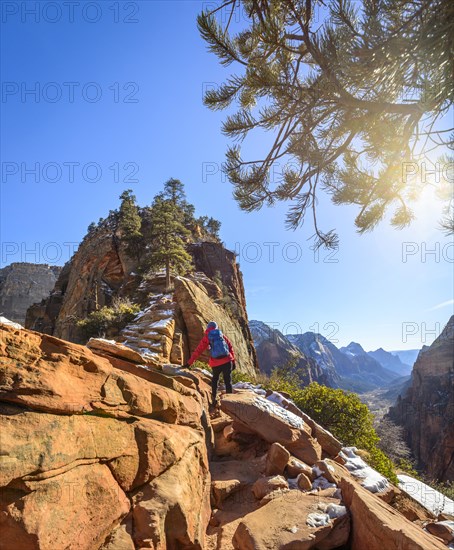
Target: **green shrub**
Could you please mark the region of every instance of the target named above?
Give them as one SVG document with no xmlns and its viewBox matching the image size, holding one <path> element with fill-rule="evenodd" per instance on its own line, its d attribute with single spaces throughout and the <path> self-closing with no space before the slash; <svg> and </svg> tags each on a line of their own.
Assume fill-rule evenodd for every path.
<svg viewBox="0 0 454 550">
<path fill-rule="evenodd" d="M 93 337 L 103 336 L 108 330 L 113 329 L 120 330 L 126 326 L 136 315 L 140 311 L 140 307 L 136 304 L 131 303 L 129 299 L 115 299 L 111 307 L 105 306 L 98 310 L 92 312 L 84 319 L 77 321 L 77 325 L 86 339 Z"/>
<path fill-rule="evenodd" d="M 401 458 L 394 462 L 398 473 L 402 472 L 411 476 L 416 479 L 421 480 L 421 476 L 415 468 L 414 463 L 411 459 Z"/>
<path fill-rule="evenodd" d="M 197 360 L 188 368 L 193 369 L 198 368 L 200 369 L 209 370 L 209 368 L 207 364 L 202 361 L 198 360 Z"/>
</svg>

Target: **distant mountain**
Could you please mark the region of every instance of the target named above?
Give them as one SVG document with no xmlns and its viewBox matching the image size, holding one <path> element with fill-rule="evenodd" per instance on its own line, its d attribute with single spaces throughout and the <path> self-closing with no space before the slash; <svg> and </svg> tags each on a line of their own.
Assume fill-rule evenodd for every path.
<svg viewBox="0 0 454 550">
<path fill-rule="evenodd" d="M 337 378 L 351 375 L 355 369 L 352 369 L 351 361 L 332 343 L 320 334 L 309 332 L 302 334 L 287 335 L 287 339 L 308 357 L 312 357 L 325 371 L 337 373 Z M 331 374 L 332 378 L 336 378 L 335 374 Z M 339 385 L 340 380 L 336 381 Z"/>
<path fill-rule="evenodd" d="M 17 262 L 0 269 L 0 314 L 14 322 L 21 324 L 25 322 L 27 308 L 36 302 L 48 297 L 53 288 L 62 268 L 58 266 L 52 266 L 45 264 L 38 264 L 22 262 Z"/>
<path fill-rule="evenodd" d="M 392 354 L 398 356 L 403 363 L 408 365 L 412 368 L 418 356 L 420 350 L 418 349 L 413 349 L 411 350 L 401 350 L 391 351 Z"/>
<path fill-rule="evenodd" d="M 352 342 L 347 346 L 341 347 L 339 351 L 343 353 L 345 357 L 349 357 L 351 364 L 351 374 L 346 373 L 344 382 L 348 389 L 349 383 L 354 391 L 360 392 L 363 391 L 369 391 L 374 388 L 387 386 L 395 379 L 399 377 L 399 374 L 385 368 L 375 359 L 366 352 L 360 344 Z"/>
<path fill-rule="evenodd" d="M 399 356 L 387 351 L 382 348 L 376 349 L 378 350 L 368 352 L 368 355 L 372 357 L 382 365 L 382 367 L 398 374 L 401 376 L 408 376 L 411 372 L 412 366 L 403 362 Z"/>
<path fill-rule="evenodd" d="M 277 367 L 282 367 L 292 364 L 292 369 L 299 377 L 304 384 L 308 384 L 314 381 L 330 386 L 337 387 L 339 378 L 335 370 L 325 368 L 311 357 L 306 355 L 285 336 L 279 331 L 270 327 L 261 321 L 251 320 L 249 324 L 256 351 L 260 371 L 269 375 Z"/>
<path fill-rule="evenodd" d="M 274 367 L 287 365 L 291 361 L 296 362 L 297 367 L 304 375 L 303 380 L 317 381 L 332 387 L 336 387 L 360 393 L 370 391 L 380 387 L 386 387 L 402 375 L 384 367 L 364 350 L 360 344 L 353 342 L 347 346 L 340 349 L 320 334 L 309 332 L 302 334 L 285 335 L 260 321 L 250 321 L 250 327 L 256 349 L 260 371 L 270 374 Z"/>
<path fill-rule="evenodd" d="M 339 348 L 339 352 L 340 351 L 346 355 L 352 356 L 363 355 L 366 353 L 365 351 L 359 343 L 351 342 L 348 346 Z"/>
</svg>

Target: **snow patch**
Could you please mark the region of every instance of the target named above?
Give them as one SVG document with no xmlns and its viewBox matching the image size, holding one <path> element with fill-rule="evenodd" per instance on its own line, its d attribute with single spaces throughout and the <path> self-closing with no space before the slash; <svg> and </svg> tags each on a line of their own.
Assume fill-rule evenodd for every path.
<svg viewBox="0 0 454 550">
<path fill-rule="evenodd" d="M 278 405 L 267 400 L 260 396 L 257 396 L 254 401 L 254 403 L 258 408 L 267 413 L 273 416 L 276 416 L 294 428 L 300 429 L 304 426 L 304 421 L 293 413 L 285 409 Z"/>
<path fill-rule="evenodd" d="M 3 324 L 9 326 L 13 328 L 19 329 L 23 329 L 24 327 L 18 323 L 12 321 L 6 318 L 7 317 L 0 316 L 0 324 Z"/>
<path fill-rule="evenodd" d="M 284 403 L 288 403 L 288 400 L 285 398 L 280 394 L 276 392 L 271 393 L 266 399 L 281 406 L 284 406 Z"/>
<path fill-rule="evenodd" d="M 162 319 L 154 322 L 149 325 L 150 328 L 153 329 L 161 329 L 165 328 L 171 323 L 172 319 L 170 318 L 165 318 L 167 319 Z"/>
<path fill-rule="evenodd" d="M 437 515 L 441 513 L 452 515 L 454 515 L 454 501 L 422 482 L 408 475 L 398 475 L 399 484 L 398 485 L 403 491 L 416 500 L 427 509 Z"/>
<path fill-rule="evenodd" d="M 356 447 L 344 447 L 339 454 L 346 462 L 345 466 L 353 475 L 361 480 L 361 485 L 366 489 L 373 493 L 382 492 L 387 488 L 389 484 L 388 480 L 364 462 L 356 453 Z"/>
<path fill-rule="evenodd" d="M 233 388 L 238 389 L 242 389 L 249 390 L 261 396 L 266 396 L 266 391 L 262 389 L 260 385 L 254 385 L 248 382 L 238 382 L 233 385 Z"/>
<path fill-rule="evenodd" d="M 330 518 L 328 514 L 324 513 L 310 513 L 307 517 L 306 524 L 313 528 L 322 527 L 330 524 Z"/>
<path fill-rule="evenodd" d="M 324 476 L 320 476 L 316 478 L 312 484 L 312 490 L 316 490 L 318 489 L 322 490 L 330 488 L 337 488 L 337 485 L 328 481 Z"/>
<path fill-rule="evenodd" d="M 117 345 L 117 343 L 115 340 L 111 340 L 103 338 L 90 338 L 89 342 L 88 342 L 89 344 L 91 340 L 94 340 L 109 344 Z"/>
<path fill-rule="evenodd" d="M 325 511 L 331 519 L 334 519 L 345 516 L 347 513 L 347 509 L 345 506 L 332 503 L 326 506 Z"/>
</svg>

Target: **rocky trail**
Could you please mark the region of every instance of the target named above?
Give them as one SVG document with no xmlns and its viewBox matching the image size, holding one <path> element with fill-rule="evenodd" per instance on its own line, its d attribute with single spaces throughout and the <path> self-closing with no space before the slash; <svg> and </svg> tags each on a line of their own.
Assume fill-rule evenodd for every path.
<svg viewBox="0 0 454 550">
<path fill-rule="evenodd" d="M 1 433 L 0 472 L 0 549 L 5 550 L 40 550 L 237 549 L 287 549 L 420 550 L 443 549 L 452 539 L 452 517 L 442 512 L 436 517 L 417 502 L 366 465 L 354 448 L 347 448 L 284 397 L 247 384 L 237 384 L 233 395 L 222 395 L 220 409 L 209 415 L 210 375 L 202 370 L 185 371 L 175 366 L 146 364 L 143 355 L 123 344 L 94 340 L 86 347 L 12 325 L 0 324 L 0 427 Z"/>
</svg>

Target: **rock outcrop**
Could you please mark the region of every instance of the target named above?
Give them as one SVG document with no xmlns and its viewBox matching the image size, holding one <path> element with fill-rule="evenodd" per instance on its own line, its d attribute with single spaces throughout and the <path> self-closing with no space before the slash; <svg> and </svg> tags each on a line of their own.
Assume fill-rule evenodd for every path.
<svg viewBox="0 0 454 550">
<path fill-rule="evenodd" d="M 52 266 L 45 264 L 37 264 L 21 262 L 19 263 L 13 263 L 4 268 L 0 269 L 0 315 L 20 324 L 24 324 L 27 310 L 31 305 L 47 297 L 54 287 L 56 281 L 61 270 L 60 266 Z"/>
<path fill-rule="evenodd" d="M 203 392 L 194 390 L 159 372 L 124 361 L 111 362 L 84 347 L 49 336 L 0 325 L 0 371 L 1 475 L 2 545 L 20 550 L 67 548 L 73 550 L 114 548 L 112 540 L 122 538 L 126 548 L 204 548 L 205 531 L 210 517 L 208 451 L 206 440 L 209 435 Z"/>
<path fill-rule="evenodd" d="M 413 367 L 411 384 L 405 395 L 399 396 L 394 407 L 390 409 L 389 416 L 396 422 L 404 427 L 404 435 L 417 461 L 418 466 L 424 471 L 429 478 L 445 481 L 454 479 L 454 316 L 452 316 L 443 331 L 430 347 L 423 348 L 420 353 Z"/>
<path fill-rule="evenodd" d="M 0 323 L 0 526 L 2 547 L 20 550 L 100 550 L 245 549 L 276 550 L 292 548 L 327 550 L 377 548 L 443 549 L 450 532 L 430 514 L 431 534 L 421 529 L 420 514 L 412 524 L 392 505 L 397 496 L 399 509 L 405 510 L 405 495 L 365 464 L 352 448 L 342 448 L 334 437 L 279 394 L 268 394 L 258 387 L 236 388 L 234 394 L 222 395 L 221 410 L 208 415 L 209 377 L 201 370 L 188 371 L 169 365 L 163 370 L 141 363 L 142 355 L 112 341 L 91 341 L 92 349 L 47 335 Z M 368 536 L 373 536 L 375 546 L 370 546 Z"/>
<path fill-rule="evenodd" d="M 207 323 L 214 319 L 231 341 L 235 351 L 235 355 L 239 368 L 244 372 L 254 373 L 256 369 L 256 360 L 254 348 L 247 325 L 241 322 L 246 318 L 244 313 L 240 315 L 230 315 L 222 306 L 214 301 L 203 281 L 181 277 L 177 277 L 174 282 L 175 288 L 174 296 L 182 322 L 180 329 L 183 334 L 187 335 L 187 344 L 190 350 L 194 350 L 204 333 Z"/>
<path fill-rule="evenodd" d="M 237 369 L 246 372 L 254 372 L 258 367 L 248 322 L 242 277 L 233 252 L 226 250 L 221 244 L 214 242 L 188 243 L 188 251 L 192 254 L 195 271 L 190 277 L 174 279 L 175 292 L 168 292 L 165 287 L 165 275 L 160 272 L 139 275 L 140 270 L 139 259 L 130 256 L 127 245 L 120 232 L 106 223 L 95 232 L 86 237 L 73 257 L 63 269 L 50 296 L 29 308 L 25 327 L 77 343 L 85 343 L 86 339 L 77 325 L 77 321 L 85 319 L 90 313 L 106 306 L 111 306 L 117 299 L 126 299 L 142 308 L 139 314 L 125 327 L 108 329 L 103 337 L 121 342 L 147 357 L 147 361 L 153 364 L 173 363 L 182 364 L 203 335 L 204 323 L 215 319 L 223 331 L 231 338 L 238 356 Z"/>
</svg>

